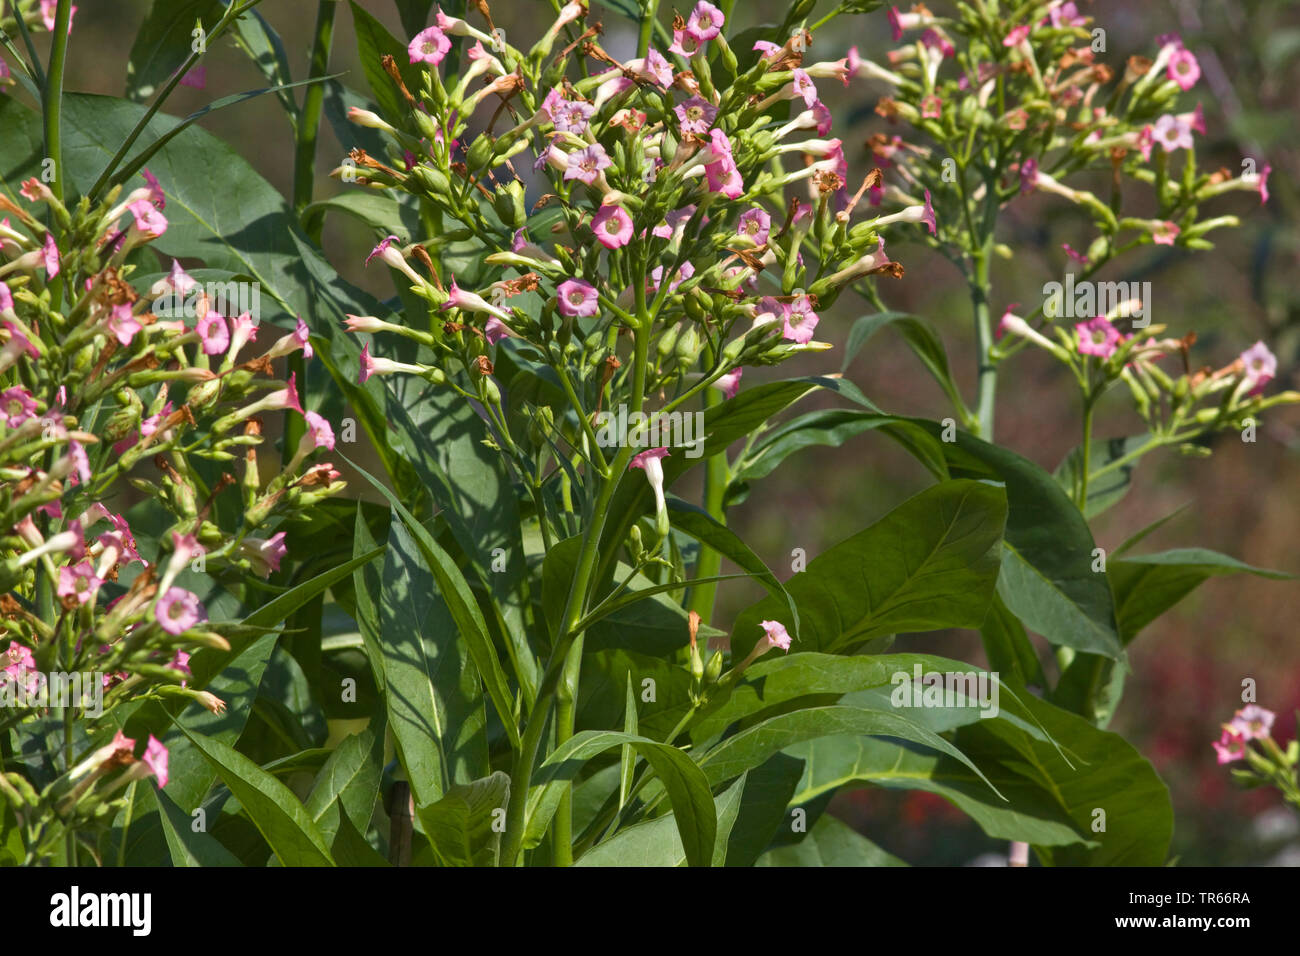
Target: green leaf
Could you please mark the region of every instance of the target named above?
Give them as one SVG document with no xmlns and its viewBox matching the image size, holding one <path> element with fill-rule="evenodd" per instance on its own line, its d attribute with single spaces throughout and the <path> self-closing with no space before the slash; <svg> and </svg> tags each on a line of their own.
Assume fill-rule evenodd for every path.
<svg viewBox="0 0 1300 956">
<path fill-rule="evenodd" d="M 127 74 L 127 97 L 137 101 L 148 100 L 182 65 L 191 54 L 195 24 L 201 20 L 205 30 L 211 30 L 225 13 L 225 6 L 220 0 L 154 0 L 136 36 L 128 57 Z"/>
<path fill-rule="evenodd" d="M 338 866 L 361 867 L 387 867 L 391 865 L 379 852 L 372 847 L 345 813 L 340 812 L 338 805 L 332 805 L 332 815 L 337 818 L 337 831 L 331 844 L 331 853 Z"/>
<path fill-rule="evenodd" d="M 376 548 L 316 576 L 279 595 L 244 618 L 241 623 L 247 627 L 269 628 L 278 624 L 312 600 L 321 595 L 332 585 L 346 578 L 359 568 L 383 554 L 383 548 Z"/>
<path fill-rule="evenodd" d="M 621 812 L 626 803 L 632 787 L 635 764 L 635 752 L 630 744 L 622 744 L 620 756 L 619 795 L 618 807 Z M 626 688 L 625 711 L 623 732 L 630 737 L 638 735 L 637 700 L 633 687 L 633 678 L 630 671 L 626 676 Z"/>
<path fill-rule="evenodd" d="M 239 859 L 229 852 L 216 838 L 204 831 L 193 829 L 193 819 L 163 791 L 150 787 L 150 794 L 159 809 L 158 818 L 170 852 L 172 865 L 178 867 L 236 867 L 242 865 Z M 137 792 L 136 800 L 144 804 L 149 798 Z"/>
<path fill-rule="evenodd" d="M 672 813 L 621 829 L 614 836 L 592 848 L 575 862 L 577 866 L 677 867 L 684 865 L 688 858 Z M 716 798 L 717 836 L 710 865 L 717 867 L 726 865 L 730 833 L 744 803 L 742 799 L 746 786 L 746 776 L 742 775 L 735 783 Z"/>
<path fill-rule="evenodd" d="M 1121 500 L 1128 492 L 1132 483 L 1132 477 L 1139 460 L 1135 460 L 1090 481 L 1084 514 L 1088 519 L 1097 516 Z M 1103 441 L 1094 440 L 1090 454 L 1090 471 L 1096 471 L 1130 453 L 1150 440 L 1150 434 L 1143 433 L 1126 438 L 1115 438 Z M 1082 450 L 1076 446 L 1053 472 L 1056 480 L 1067 493 L 1073 494 L 1081 466 Z"/>
<path fill-rule="evenodd" d="M 841 371 L 846 371 L 859 351 L 876 332 L 886 326 L 891 326 L 901 334 L 905 342 L 946 394 L 955 409 L 967 412 L 960 392 L 952 378 L 945 350 L 938 336 L 927 323 L 907 313 L 888 311 L 860 318 L 852 325 L 846 345 Z"/>
<path fill-rule="evenodd" d="M 391 491 L 371 475 L 343 456 L 364 477 L 384 495 L 411 533 L 437 583 L 438 592 L 451 614 L 461 638 L 466 644 L 513 745 L 519 747 L 519 738 L 513 700 L 498 656 L 475 598 L 459 569 L 424 526 L 420 524 Z"/>
<path fill-rule="evenodd" d="M 381 58 L 385 55 L 393 56 L 406 86 L 415 95 L 420 89 L 419 71 L 412 67 L 405 44 L 394 38 L 378 20 L 354 1 L 350 0 L 357 40 L 357 52 L 368 84 L 380 108 L 380 114 L 389 117 L 406 115 L 407 105 L 392 80 L 382 67 Z"/>
<path fill-rule="evenodd" d="M 672 526 L 729 559 L 761 584 L 773 598 L 784 602 L 791 620 L 791 633 L 799 637 L 799 616 L 796 602 L 762 560 L 729 528 L 718 521 L 705 511 L 671 496 L 667 502 Z"/>
<path fill-rule="evenodd" d="M 482 693 L 478 672 L 463 640 L 457 640 L 457 625 L 428 570 L 417 543 L 404 525 L 395 523 L 390 532 L 382 584 L 378 598 L 389 725 L 417 805 L 429 805 L 443 795 L 451 785 L 484 776 L 488 766 Z"/>
<path fill-rule="evenodd" d="M 995 595 L 988 614 L 980 628 L 981 637 L 988 661 L 989 670 L 999 674 L 1014 684 L 1044 689 L 1049 686 L 1037 653 L 1020 621 L 1006 607 L 1000 598 Z"/>
<path fill-rule="evenodd" d="M 779 425 L 759 439 L 749 451 L 738 460 L 733 469 L 732 487 L 736 487 L 767 475 L 791 454 L 806 447 L 817 446 L 839 447 L 849 438 L 881 426 L 878 417 L 855 409 L 827 409 L 807 413 Z"/>
<path fill-rule="evenodd" d="M 754 865 L 762 867 L 858 867 L 907 866 L 905 862 L 883 850 L 841 821 L 829 816 L 822 816 L 799 843 L 774 849 L 762 855 Z"/>
<path fill-rule="evenodd" d="M 1006 496 L 1000 487 L 977 481 L 946 481 L 909 499 L 872 526 L 827 550 L 785 584 L 800 610 L 800 635 L 795 650 L 843 652 L 881 635 L 955 627 L 978 627 L 987 613 L 997 575 L 1003 529 L 1007 519 Z M 732 637 L 733 656 L 744 657 L 762 635 L 759 621 L 774 619 L 790 626 L 793 622 L 783 602 L 769 596 L 739 615 Z"/>
<path fill-rule="evenodd" d="M 588 760 L 615 746 L 629 744 L 645 760 L 664 786 L 673 809 L 677 827 L 689 865 L 706 867 L 713 856 L 717 831 L 717 821 L 709 786 L 703 772 L 683 750 L 642 737 L 610 731 L 589 730 L 578 733 L 556 749 L 541 766 L 534 777 L 534 786 L 529 795 L 525 846 L 536 846 L 545 835 L 564 789 Z"/>
<path fill-rule="evenodd" d="M 726 739 L 699 760 L 711 787 L 760 765 L 777 752 L 805 741 L 831 735 L 858 734 L 891 736 L 923 744 L 950 756 L 967 766 L 996 793 L 996 789 L 969 758 L 945 739 L 909 717 L 879 709 L 834 705 L 823 707 L 812 707 L 778 715 L 759 722 Z"/>
<path fill-rule="evenodd" d="M 1108 570 L 1114 591 L 1121 638 L 1127 644 L 1137 633 L 1211 577 L 1246 573 L 1261 577 L 1282 580 L 1293 578 L 1287 573 L 1250 566 L 1229 556 L 1206 549 L 1183 548 L 1147 555 L 1112 559 L 1108 564 Z"/>
<path fill-rule="evenodd" d="M 293 82 L 288 57 L 280 37 L 258 10 L 253 9 L 236 21 L 236 43 L 256 65 L 261 72 L 277 91 L 277 97 L 292 123 L 296 125 L 298 118 L 298 107 L 293 97 L 287 91 L 287 87 Z"/>
<path fill-rule="evenodd" d="M 419 234 L 418 211 L 408 204 L 400 202 L 391 195 L 366 190 L 343 193 L 308 205 L 301 213 L 302 226 L 308 233 L 317 233 L 329 211 L 343 213 L 379 232 L 404 236 L 414 236 Z"/>
<path fill-rule="evenodd" d="M 368 729 L 346 737 L 332 753 L 318 774 L 305 806 L 326 840 L 333 843 L 339 823 L 338 814 L 329 814 L 330 808 L 336 808 L 360 830 L 368 828 L 379 791 L 383 755 L 382 738 Z"/>
<path fill-rule="evenodd" d="M 282 864 L 286 866 L 333 866 L 326 842 L 305 808 L 286 786 L 235 750 L 217 740 L 195 733 L 177 723 L 180 730 L 203 755 L 233 794 Z"/>
<path fill-rule="evenodd" d="M 428 24 L 429 14 L 433 4 L 433 0 L 395 0 L 402 26 L 407 35 L 411 37 L 425 28 Z M 451 15 L 461 15 L 453 9 L 452 4 L 443 4 L 445 11 Z M 464 3 L 455 4 L 460 7 L 460 13 L 464 12 Z"/>
<path fill-rule="evenodd" d="M 727 839 L 726 867 L 746 867 L 754 865 L 769 845 L 780 827 L 790 819 L 787 810 L 803 774 L 804 763 L 784 753 L 778 753 L 756 768 L 745 773 L 745 797 Z"/>
<path fill-rule="evenodd" d="M 437 859 L 442 866 L 496 866 L 499 854 L 500 830 L 494 825 L 503 815 L 509 799 L 510 777 L 499 770 L 484 778 L 453 786 L 438 800 L 426 805 L 417 805 L 416 811 Z"/>
<path fill-rule="evenodd" d="M 952 758 L 888 740 L 858 736 L 834 736 L 808 742 L 786 749 L 785 755 L 803 761 L 804 773 L 788 803 L 799 805 L 848 785 L 865 783 L 887 789 L 920 790 L 941 796 L 973 819 L 989 837 L 1049 846 L 1085 842 L 1085 838 L 1067 812 L 1054 801 L 1051 794 L 1015 770 L 992 760 L 979 760 L 979 767 L 1008 799 L 1000 801 L 975 774 Z"/>
<path fill-rule="evenodd" d="M 1069 756 L 1072 768 L 1052 744 L 1033 738 L 1005 720 L 980 720 L 956 730 L 955 743 L 983 767 L 1000 764 L 1037 784 L 1069 816 L 1078 831 L 1100 845 L 1091 848 L 1081 845 L 1036 848 L 1044 862 L 1060 865 L 1109 866 L 1164 866 L 1173 830 L 1173 812 L 1167 788 L 1150 764 L 1119 735 L 1098 729 L 1084 719 L 1027 694 L 1022 698 L 1037 720 Z"/>
</svg>

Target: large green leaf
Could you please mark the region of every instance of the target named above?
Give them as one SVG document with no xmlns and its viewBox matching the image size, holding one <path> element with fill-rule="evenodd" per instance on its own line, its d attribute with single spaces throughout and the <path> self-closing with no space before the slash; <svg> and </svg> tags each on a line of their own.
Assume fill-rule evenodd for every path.
<svg viewBox="0 0 1300 956">
<path fill-rule="evenodd" d="M 338 814 L 330 811 L 341 811 L 361 832 L 368 828 L 379 791 L 383 756 L 382 737 L 367 730 L 346 737 L 332 753 L 318 774 L 305 805 L 307 810 L 327 841 L 333 843 L 339 823 Z"/>
<path fill-rule="evenodd" d="M 796 650 L 843 652 L 881 635 L 955 627 L 979 627 L 987 612 L 997 577 L 1003 529 L 1007 519 L 1007 502 L 1002 488 L 980 481 L 946 481 L 909 499 L 873 525 L 819 555 L 785 585 L 800 609 L 801 627 Z M 742 658 L 763 634 L 758 622 L 774 618 L 789 627 L 794 623 L 783 602 L 769 596 L 738 616 L 732 640 L 733 653 Z"/>
<path fill-rule="evenodd" d="M 454 783 L 466 783 L 486 774 L 487 760 L 484 707 L 478 672 L 463 640 L 457 640 L 457 624 L 425 564 L 421 551 L 409 530 L 399 522 L 391 527 L 382 585 L 378 599 L 389 723 L 417 805 L 433 804 Z"/>
<path fill-rule="evenodd" d="M 974 773 L 954 759 L 893 741 L 861 736 L 820 738 L 786 749 L 786 755 L 803 761 L 804 773 L 790 800 L 790 805 L 801 804 L 847 785 L 865 783 L 888 789 L 922 790 L 939 795 L 969 815 L 990 837 L 1047 845 L 1078 843 L 1085 839 L 1067 812 L 1039 785 L 1014 770 L 992 761 L 980 761 L 981 769 L 1008 799 L 1000 801 Z"/>
<path fill-rule="evenodd" d="M 673 809 L 677 828 L 688 862 L 693 866 L 707 866 L 713 857 L 717 828 L 713 799 L 705 775 L 685 751 L 639 736 L 610 731 L 581 731 L 556 749 L 538 769 L 528 801 L 528 819 L 524 845 L 535 846 L 544 836 L 564 789 L 588 760 L 615 746 L 630 745 L 645 760 L 664 786 Z"/>
<path fill-rule="evenodd" d="M 1086 517 L 1091 518 L 1105 511 L 1123 498 L 1131 487 L 1133 473 L 1139 463 L 1136 459 L 1111 471 L 1094 481 L 1090 481 L 1084 511 Z M 1090 452 L 1090 471 L 1094 471 L 1123 457 L 1147 442 L 1151 436 L 1143 434 L 1094 442 Z M 1082 456 L 1081 448 L 1075 447 L 1054 471 L 1054 477 L 1066 492 L 1072 494 L 1080 472 Z"/>
<path fill-rule="evenodd" d="M 972 761 L 950 742 L 909 717 L 877 708 L 832 705 L 798 710 L 768 718 L 727 738 L 699 759 L 710 785 L 716 785 L 762 764 L 774 754 L 802 742 L 825 736 L 850 734 L 883 735 L 920 743 L 955 758 L 992 786 Z"/>
<path fill-rule="evenodd" d="M 1199 548 L 1180 548 L 1154 554 L 1111 559 L 1107 567 L 1114 591 L 1121 638 L 1127 644 L 1137 633 L 1211 577 L 1246 573 L 1270 579 L 1288 579 L 1293 577 L 1287 573 L 1251 566 L 1221 553 Z"/>
<path fill-rule="evenodd" d="M 241 865 L 240 861 L 232 854 L 214 837 L 203 830 L 195 830 L 193 819 L 172 800 L 163 789 L 151 792 L 137 793 L 136 798 L 141 804 L 140 810 L 146 809 L 147 802 L 152 800 L 159 809 L 158 819 L 167 843 L 173 867 L 235 867 Z"/>
<path fill-rule="evenodd" d="M 233 794 L 281 863 L 286 866 L 333 866 L 327 843 L 301 802 L 286 786 L 235 750 L 217 740 L 197 734 L 178 724 L 181 731 L 203 755 Z"/>
<path fill-rule="evenodd" d="M 518 747 L 519 738 L 513 700 L 500 661 L 478 604 L 460 569 L 427 529 L 416 519 L 387 487 L 353 462 L 348 462 L 390 502 L 401 521 L 409 531 L 437 585 L 438 594 L 448 609 L 461 639 L 467 647 L 499 716 L 513 744 Z"/>
<path fill-rule="evenodd" d="M 450 787 L 438 801 L 425 805 L 417 805 L 416 811 L 432 847 L 436 859 L 444 866 L 497 866 L 501 830 L 499 826 L 509 799 L 510 777 L 499 771 L 486 777 Z"/>
<path fill-rule="evenodd" d="M 154 0 L 147 15 L 138 32 L 129 54 L 127 70 L 127 96 L 136 101 L 148 100 L 169 79 L 191 54 L 196 23 L 200 21 L 209 32 L 223 16 L 226 6 L 219 0 Z"/>
<path fill-rule="evenodd" d="M 1120 638 L 1126 645 L 1146 626 L 1173 606 L 1210 577 L 1246 573 L 1273 579 L 1290 578 L 1284 573 L 1250 566 L 1228 556 L 1205 549 L 1188 548 L 1135 557 L 1112 557 L 1108 563 L 1108 573 L 1115 597 Z M 1107 725 L 1118 705 L 1128 667 L 1101 655 L 1082 653 L 1075 656 L 1062 675 L 1051 696 L 1054 703 L 1103 727 Z"/>
<path fill-rule="evenodd" d="M 906 313 L 888 311 L 859 318 L 851 328 L 845 347 L 841 371 L 846 371 L 859 351 L 876 332 L 887 326 L 893 327 L 902 337 L 912 351 L 943 390 L 956 409 L 966 409 L 961 395 L 951 375 L 945 350 L 937 334 L 926 322 Z"/>
<path fill-rule="evenodd" d="M 688 858 L 672 813 L 627 827 L 581 856 L 574 864 L 580 866 L 675 867 L 685 865 Z M 742 775 L 738 780 L 716 798 L 717 836 L 711 866 L 726 866 L 730 833 L 741 809 L 746 788 L 746 776 Z"/>
<path fill-rule="evenodd" d="M 905 862 L 883 850 L 841 821 L 829 816 L 822 816 L 800 842 L 768 851 L 759 858 L 755 865 L 765 867 L 854 867 L 907 866 Z"/>
<path fill-rule="evenodd" d="M 955 743 L 982 767 L 1000 765 L 1038 784 L 1073 821 L 1076 829 L 1099 846 L 1036 847 L 1043 861 L 1061 865 L 1113 866 L 1164 866 L 1173 829 L 1173 811 L 1167 788 L 1148 761 L 1119 735 L 1098 729 L 1085 719 L 1029 695 L 1021 697 L 1048 734 L 1060 744 L 1065 756 L 1052 744 L 1032 737 L 1007 720 L 979 720 L 956 730 Z"/>
</svg>

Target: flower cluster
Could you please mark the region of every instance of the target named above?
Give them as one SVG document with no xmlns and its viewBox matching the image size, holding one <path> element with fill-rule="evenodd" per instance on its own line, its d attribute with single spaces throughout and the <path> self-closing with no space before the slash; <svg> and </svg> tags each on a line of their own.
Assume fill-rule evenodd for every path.
<svg viewBox="0 0 1300 956">
<path fill-rule="evenodd" d="M 442 13 L 410 43 L 408 62 L 382 61 L 405 108 L 398 117 L 354 109 L 350 118 L 387 136 L 389 157 L 379 159 L 355 148 L 334 175 L 370 188 L 401 190 L 427 211 L 431 234 L 417 243 L 386 235 L 371 254 L 401 275 L 399 282 L 428 304 L 428 328 L 374 316 L 350 316 L 349 331 L 402 337 L 418 344 L 418 362 L 384 358 L 365 345 L 358 376 L 417 375 L 483 403 L 509 442 L 495 370 L 551 366 L 576 416 L 565 437 L 575 448 L 601 405 L 652 402 L 671 412 L 712 386 L 732 398 L 746 365 L 777 364 L 800 352 L 830 347 L 813 339 L 823 312 L 843 290 L 873 275 L 901 276 L 904 268 L 884 253 L 884 226 L 912 222 L 934 232 L 935 215 L 926 195 L 895 215 L 863 216 L 863 197 L 882 180 L 877 168 L 851 173 L 842 141 L 831 137 L 831 117 L 818 92 L 818 83 L 849 81 L 849 60 L 804 63 L 809 35 L 801 32 L 733 51 L 720 8 L 704 1 L 673 22 L 672 45 L 622 62 L 601 48 L 583 3 L 568 3 L 531 50 L 519 50 L 465 21 Z M 484 264 L 453 276 L 435 264 L 453 247 Z M 461 76 L 443 76 L 452 41 L 472 44 Z M 591 440 L 583 452 L 600 468 L 599 450 Z M 579 57 L 585 58 L 591 75 L 577 76 Z"/>
<path fill-rule="evenodd" d="M 1269 783 L 1278 788 L 1285 800 L 1300 810 L 1300 789 L 1297 785 L 1296 769 L 1300 764 L 1300 742 L 1293 739 L 1284 751 L 1272 737 L 1272 730 L 1276 715 L 1271 711 L 1251 703 L 1237 711 L 1231 721 L 1222 725 L 1220 740 L 1212 742 L 1220 766 L 1243 760 L 1250 769 L 1234 769 L 1232 776 L 1245 786 L 1257 786 Z"/>
<path fill-rule="evenodd" d="M 104 709 L 142 695 L 186 696 L 217 712 L 225 704 L 190 683 L 189 654 L 203 648 L 229 650 L 230 622 L 211 622 L 194 587 L 205 579 L 194 574 L 267 576 L 280 565 L 286 535 L 254 536 L 271 521 L 299 513 L 344 487 L 332 465 L 307 460 L 334 443 L 330 424 L 302 407 L 293 378 L 275 379 L 273 361 L 294 351 L 312 355 L 305 325 L 256 347 L 260 328 L 250 314 L 223 315 L 210 290 L 173 261 L 170 270 L 148 286 L 149 245 L 167 232 L 166 199 L 157 181 L 145 171 L 145 184 L 124 196 L 115 188 L 103 203 L 67 206 L 38 178 L 23 182 L 18 198 L 0 195 L 0 588 L 0 635 L 9 640 L 0 692 L 6 720 L 40 714 L 46 704 L 19 693 L 43 673 L 94 673 L 102 683 Z M 265 415 L 281 410 L 307 417 L 307 433 L 281 471 L 264 481 L 259 472 L 257 452 Z M 133 763 L 126 740 L 80 764 L 87 775 L 76 784 L 76 798 L 41 805 L 62 815 L 98 784 L 107 768 Z M 152 741 L 143 762 L 165 783 L 165 751 Z M 49 793 L 71 782 L 65 774 Z"/>
<path fill-rule="evenodd" d="M 1010 24 L 978 6 L 958 5 L 953 17 L 938 16 L 919 3 L 908 14 L 891 7 L 889 18 L 897 48 L 889 53 L 887 66 L 849 55 L 851 72 L 883 90 L 875 111 L 892 125 L 906 122 L 916 136 L 875 133 L 867 143 L 885 174 L 885 184 L 868 194 L 872 204 L 915 203 L 921 193 L 933 197 L 944 225 L 928 240 L 972 277 L 987 276 L 991 254 L 1010 252 L 996 243 L 990 225 L 1002 209 L 1033 193 L 1046 193 L 1072 204 L 1090 223 L 1092 237 L 1081 252 L 1065 243 L 1061 267 L 1082 284 L 1122 254 L 1143 246 L 1164 245 L 1194 250 L 1213 248 L 1206 236 L 1215 229 L 1238 224 L 1235 215 L 1203 217 L 1205 203 L 1230 191 L 1249 191 L 1267 203 L 1270 165 L 1247 156 L 1239 174 L 1198 169 L 1195 137 L 1207 134 L 1202 108 L 1179 109 L 1178 98 L 1195 88 L 1201 71 L 1196 57 L 1176 34 L 1157 38 L 1154 58 L 1132 56 L 1121 71 L 1105 62 L 1106 34 L 1073 3 L 1053 0 L 1017 12 L 1026 19 Z M 1192 366 L 1189 353 L 1196 334 L 1161 338 L 1164 326 L 1147 326 L 1143 318 L 1150 303 L 1131 297 L 1079 315 L 1045 294 L 1044 301 L 1022 316 L 1009 304 L 999 326 L 986 328 L 982 344 L 992 368 L 1027 345 L 1043 348 L 1072 369 L 1089 407 L 1100 391 L 1122 380 L 1161 444 L 1186 443 L 1209 431 L 1239 427 L 1268 406 L 1300 400 L 1294 391 L 1263 399 L 1263 387 L 1275 376 L 1276 360 L 1261 342 L 1221 369 Z M 1154 204 L 1155 218 L 1123 213 L 1136 200 Z M 1100 180 L 1110 183 L 1110 194 L 1099 194 L 1086 187 Z M 1181 373 L 1157 364 L 1170 357 L 1182 360 Z M 1074 323 L 1059 323 L 1062 314 L 1080 316 Z"/>
</svg>

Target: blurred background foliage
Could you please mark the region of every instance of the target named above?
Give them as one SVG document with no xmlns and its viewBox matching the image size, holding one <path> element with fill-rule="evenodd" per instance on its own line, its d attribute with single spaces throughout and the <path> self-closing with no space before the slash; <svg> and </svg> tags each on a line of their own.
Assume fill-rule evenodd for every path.
<svg viewBox="0 0 1300 956">
<path fill-rule="evenodd" d="M 1272 165 L 1269 204 L 1261 209 L 1254 194 L 1233 193 L 1217 201 L 1216 213 L 1240 215 L 1243 228 L 1216 232 L 1217 249 L 1207 254 L 1150 246 L 1097 277 L 1152 282 L 1152 321 L 1168 324 L 1173 335 L 1196 331 L 1198 361 L 1218 367 L 1261 338 L 1279 355 L 1279 376 L 1270 389 L 1300 388 L 1300 189 L 1300 5 L 1293 0 L 1082 1 L 1079 9 L 1107 32 L 1106 62 L 1119 69 L 1131 54 L 1155 56 L 1157 35 L 1177 31 L 1200 60 L 1203 78 L 1182 102 L 1204 105 L 1208 135 L 1197 142 L 1206 165 L 1240 171 L 1243 156 Z M 1147 630 L 1132 650 L 1133 671 L 1113 726 L 1151 760 L 1170 787 L 1178 817 L 1173 852 L 1186 865 L 1249 864 L 1300 865 L 1300 825 L 1271 790 L 1239 791 L 1216 764 L 1210 742 L 1239 705 L 1243 678 L 1256 680 L 1259 703 L 1278 712 L 1281 737 L 1289 736 L 1300 701 L 1300 585 L 1245 576 L 1210 581 Z M 1137 529 L 1190 504 L 1148 542 L 1152 549 L 1197 545 L 1227 553 L 1250 564 L 1300 574 L 1300 408 L 1275 409 L 1253 445 L 1224 434 L 1204 461 L 1165 453 L 1144 460 L 1128 497 L 1093 523 L 1098 545 L 1113 549 Z M 872 522 L 929 482 L 917 463 L 884 438 L 867 433 L 839 449 L 813 448 L 793 457 L 732 511 L 729 520 L 778 573 L 796 548 L 814 555 Z M 1001 863 L 1006 851 L 938 796 L 873 790 L 840 793 L 831 810 L 889 851 L 918 864 Z M 1066 370 L 1031 348 L 1003 366 L 996 440 L 1052 470 L 1076 441 L 1079 414 Z M 1016 254 L 995 266 L 995 315 L 1012 302 L 1036 303 L 1045 282 L 1061 278 L 1067 262 L 1061 243 L 1086 249 L 1085 224 L 1060 202 L 1039 193 L 1012 205 L 999 236 Z M 973 395 L 974 357 L 967 294 L 953 266 L 917 245 L 895 243 L 889 252 L 907 268 L 902 280 L 879 279 L 887 307 L 926 316 L 941 332 L 959 381 Z M 83 0 L 76 16 L 65 88 L 120 96 L 124 88 L 127 50 L 150 6 L 149 0 Z M 287 197 L 291 194 L 294 161 L 290 125 L 272 95 L 208 116 L 201 125 L 226 140 Z M 846 373 L 886 411 L 943 417 L 945 399 L 898 339 L 882 333 L 854 361 Z M 821 92 L 836 117 L 854 183 L 870 169 L 869 134 L 894 131 L 873 112 L 878 90 L 821 81 Z M 266 86 L 258 70 L 223 40 L 208 56 L 204 88 L 179 87 L 168 110 L 182 116 L 220 96 Z M 815 36 L 809 61 L 840 58 L 852 44 L 865 56 L 882 61 L 892 45 L 885 11 L 840 18 Z M 327 219 L 323 239 L 328 257 L 347 279 L 383 298 L 394 292 L 385 272 L 360 266 L 375 239 L 351 220 Z M 316 4 L 307 0 L 267 0 L 258 8 L 284 39 L 295 80 L 305 77 Z M 318 150 L 316 200 L 350 188 L 326 177 L 355 142 L 347 125 L 324 123 Z M 351 17 L 341 4 L 330 67 L 352 89 L 365 90 Z M 978 633 L 959 631 L 900 640 L 895 649 L 928 651 L 984 663 Z M 495 0 L 492 11 L 498 26 L 530 33 L 554 14 L 549 0 Z M 851 321 L 872 309 L 846 295 L 822 320 L 817 337 L 842 347 Z M 607 10 L 602 46 L 621 59 L 635 54 L 632 24 Z M 783 19 L 784 0 L 747 0 L 735 6 L 741 29 Z M 1099 415 L 1099 437 L 1132 434 L 1137 420 L 1118 395 Z M 762 596 L 758 587 L 747 584 L 721 594 L 715 625 L 725 630 L 738 611 Z M 781 370 L 781 376 L 837 371 L 841 361 L 833 351 Z M 390 0 L 365 0 L 360 4 L 400 37 L 406 34 Z M 749 370 L 744 385 L 752 386 L 771 370 Z M 192 4 L 176 0 L 178 18 Z"/>
</svg>

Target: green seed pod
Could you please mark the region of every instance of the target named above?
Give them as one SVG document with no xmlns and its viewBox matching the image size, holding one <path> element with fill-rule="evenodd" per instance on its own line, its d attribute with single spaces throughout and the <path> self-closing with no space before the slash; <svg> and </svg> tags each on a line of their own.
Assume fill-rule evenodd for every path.
<svg viewBox="0 0 1300 956">
<path fill-rule="evenodd" d="M 712 685 L 717 681 L 721 674 L 724 654 L 720 651 L 716 651 L 709 659 L 706 665 L 704 675 L 704 681 L 706 685 Z"/>
<path fill-rule="evenodd" d="M 692 325 L 680 335 L 676 344 L 675 353 L 678 362 L 685 367 L 694 363 L 700 351 L 700 342 L 698 333 Z"/>
<path fill-rule="evenodd" d="M 674 352 L 680 331 L 680 323 L 676 323 L 672 326 L 664 329 L 661 333 L 656 346 L 657 353 L 661 360 L 666 358 Z"/>
</svg>

